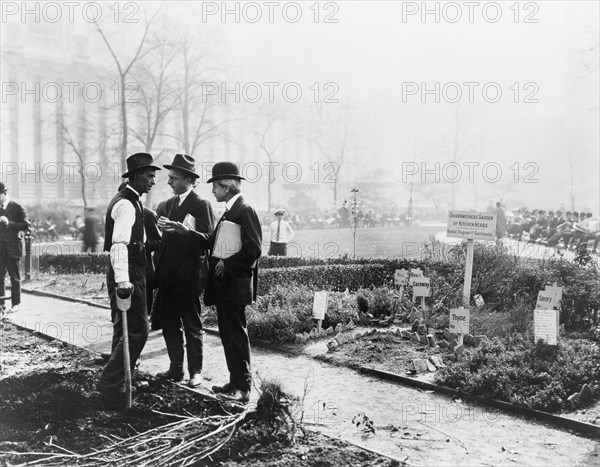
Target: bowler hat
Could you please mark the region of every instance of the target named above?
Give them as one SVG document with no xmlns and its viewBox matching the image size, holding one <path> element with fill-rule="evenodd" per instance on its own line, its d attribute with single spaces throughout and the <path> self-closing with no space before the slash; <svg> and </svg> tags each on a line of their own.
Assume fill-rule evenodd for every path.
<svg viewBox="0 0 600 467">
<path fill-rule="evenodd" d="M 239 170 L 236 164 L 229 162 L 218 162 L 213 166 L 212 173 L 212 177 L 206 182 L 209 183 L 224 179 L 230 179 L 245 180 L 245 178 L 239 175 Z"/>
<path fill-rule="evenodd" d="M 0 182 L 0 193 L 3 193 L 7 191 L 6 185 L 4 183 Z"/>
<path fill-rule="evenodd" d="M 164 165 L 165 169 L 169 169 L 177 170 L 187 175 L 198 179 L 199 175 L 195 171 L 195 160 L 192 156 L 180 154 L 176 154 L 171 165 Z"/>
<path fill-rule="evenodd" d="M 145 168 L 152 168 L 156 170 L 161 170 L 159 167 L 152 165 L 153 159 L 151 155 L 147 153 L 137 153 L 128 157 L 126 161 L 127 165 L 127 172 L 122 175 L 123 178 L 127 178 L 131 176 L 135 171 Z"/>
<path fill-rule="evenodd" d="M 283 209 L 279 209 L 274 212 L 274 215 L 283 215 L 287 212 Z"/>
</svg>

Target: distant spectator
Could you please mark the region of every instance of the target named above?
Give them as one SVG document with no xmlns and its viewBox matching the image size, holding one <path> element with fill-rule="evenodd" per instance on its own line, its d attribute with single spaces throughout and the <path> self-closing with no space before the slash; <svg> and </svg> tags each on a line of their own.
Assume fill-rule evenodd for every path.
<svg viewBox="0 0 600 467">
<path fill-rule="evenodd" d="M 287 256 L 287 245 L 293 238 L 295 234 L 290 224 L 283 220 L 286 210 L 280 209 L 274 212 L 276 220 L 270 224 L 270 246 L 268 254 L 270 256 Z"/>
<path fill-rule="evenodd" d="M 96 253 L 97 247 L 99 242 L 98 227 L 98 221 L 96 217 L 90 214 L 91 215 L 86 216 L 84 223 L 83 238 L 83 243 L 82 252 L 87 253 L 89 250 L 92 253 Z"/>
<path fill-rule="evenodd" d="M 507 224 L 506 215 L 505 211 L 500 202 L 497 202 L 496 205 L 497 223 L 496 228 L 496 234 L 498 240 L 506 236 L 507 232 Z"/>
</svg>

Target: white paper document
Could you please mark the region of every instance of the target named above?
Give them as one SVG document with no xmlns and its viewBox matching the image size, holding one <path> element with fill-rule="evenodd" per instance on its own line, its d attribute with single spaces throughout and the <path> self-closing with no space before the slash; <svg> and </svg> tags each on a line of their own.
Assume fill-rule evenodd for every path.
<svg viewBox="0 0 600 467">
<path fill-rule="evenodd" d="M 213 249 L 213 257 L 224 259 L 229 257 L 241 250 L 241 226 L 235 223 L 225 220 L 219 224 Z"/>
</svg>

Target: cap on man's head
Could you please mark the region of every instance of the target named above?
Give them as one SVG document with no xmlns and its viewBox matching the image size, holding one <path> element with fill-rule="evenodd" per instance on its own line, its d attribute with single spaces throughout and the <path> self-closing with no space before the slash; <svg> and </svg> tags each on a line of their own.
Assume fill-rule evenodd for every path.
<svg viewBox="0 0 600 467">
<path fill-rule="evenodd" d="M 285 215 L 286 211 L 283 209 L 279 209 L 274 212 L 274 214 L 275 216 L 280 215 Z"/>
<path fill-rule="evenodd" d="M 5 184 L 1 182 L 0 183 L 0 193 L 6 193 L 7 189 Z"/>
<path fill-rule="evenodd" d="M 240 176 L 238 167 L 235 163 L 229 162 L 218 162 L 213 166 L 212 171 L 212 177 L 206 181 L 209 183 L 220 180 L 227 179 L 245 180 L 245 177 Z"/>
</svg>

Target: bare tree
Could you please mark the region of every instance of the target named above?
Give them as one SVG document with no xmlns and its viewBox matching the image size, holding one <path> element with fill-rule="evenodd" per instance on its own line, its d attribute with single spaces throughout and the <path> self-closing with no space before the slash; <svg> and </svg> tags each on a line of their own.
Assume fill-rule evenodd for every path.
<svg viewBox="0 0 600 467">
<path fill-rule="evenodd" d="M 302 137 L 298 134 L 285 136 L 278 138 L 274 137 L 274 127 L 277 121 L 282 121 L 282 115 L 271 108 L 263 116 L 264 124 L 261 124 L 260 131 L 255 133 L 258 137 L 259 141 L 259 146 L 268 163 L 267 192 L 267 200 L 268 212 L 271 212 L 272 202 L 272 187 L 278 177 L 273 167 L 279 163 L 276 156 L 284 143 L 292 139 Z"/>
<path fill-rule="evenodd" d="M 167 34 L 154 34 L 151 40 L 151 52 L 134 68 L 134 72 L 140 96 L 137 102 L 143 116 L 140 128 L 130 125 L 130 130 L 134 138 L 142 144 L 146 152 L 151 152 L 164 120 L 177 105 L 177 98 L 175 92 L 169 85 L 173 73 L 171 66 L 179 51 L 179 45 L 168 40 Z"/>
<path fill-rule="evenodd" d="M 327 109 L 322 104 L 317 107 L 317 117 L 314 122 L 310 136 L 310 140 L 318 149 L 320 153 L 327 161 L 324 167 L 324 172 L 333 169 L 326 181 L 330 181 L 333 192 L 333 205 L 337 208 L 339 174 L 349 154 L 360 149 L 359 142 L 359 125 L 350 107 L 346 105 Z"/>
<path fill-rule="evenodd" d="M 472 127 L 460 113 L 460 106 L 457 104 L 454 120 L 454 125 L 453 134 L 449 142 L 444 143 L 447 156 L 451 163 L 457 164 L 462 161 L 476 141 L 471 135 Z M 450 191 L 451 195 L 450 204 L 450 209 L 456 209 L 456 183 L 450 183 Z"/>
<path fill-rule="evenodd" d="M 122 131 L 121 140 L 120 155 L 122 167 L 126 165 L 128 137 L 127 103 L 127 99 L 125 95 L 128 84 L 127 79 L 134 65 L 146 55 L 150 52 L 149 48 L 144 49 L 147 38 L 150 28 L 152 22 L 160 10 L 159 8 L 148 22 L 146 20 L 142 36 L 135 50 L 133 57 L 127 61 L 118 57 L 115 49 L 100 26 L 99 22 L 95 23 L 97 30 L 107 47 L 116 65 L 118 71 L 120 88 L 118 94 L 121 118 L 121 127 Z"/>
<path fill-rule="evenodd" d="M 231 120 L 218 117 L 218 110 L 224 107 L 222 102 L 213 95 L 208 95 L 206 87 L 207 83 L 212 83 L 221 71 L 216 63 L 216 59 L 210 50 L 208 41 L 204 41 L 186 31 L 181 39 L 178 59 L 173 65 L 176 71 L 173 75 L 175 86 L 175 94 L 177 101 L 177 108 L 181 117 L 182 131 L 176 138 L 186 154 L 194 154 L 202 144 L 212 138 L 225 135 L 224 126 Z"/>
<path fill-rule="evenodd" d="M 110 135 L 106 134 L 100 135 L 96 138 L 97 146 L 88 145 L 92 131 L 92 126 L 85 117 L 84 115 L 79 115 L 77 119 L 77 136 L 73 135 L 73 128 L 74 122 L 70 124 L 66 123 L 67 115 L 62 115 L 56 120 L 57 128 L 65 144 L 70 148 L 77 158 L 76 171 L 79 174 L 81 198 L 83 202 L 84 210 L 88 207 L 89 203 L 88 197 L 89 193 L 88 184 L 88 178 L 91 178 L 87 172 L 96 155 L 101 152 L 106 145 Z"/>
</svg>

